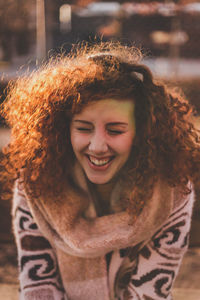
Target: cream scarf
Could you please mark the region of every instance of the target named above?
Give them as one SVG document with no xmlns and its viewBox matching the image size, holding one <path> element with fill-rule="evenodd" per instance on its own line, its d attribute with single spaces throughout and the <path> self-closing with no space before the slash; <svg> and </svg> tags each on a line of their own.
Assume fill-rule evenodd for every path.
<svg viewBox="0 0 200 300">
<path fill-rule="evenodd" d="M 114 274 L 108 274 L 105 256 L 109 252 L 133 246 L 143 241 L 148 241 L 157 230 L 169 216 L 173 208 L 174 203 L 172 189 L 159 180 L 156 186 L 152 198 L 150 199 L 133 225 L 129 225 L 130 217 L 126 211 L 118 212 L 118 204 L 122 187 L 118 184 L 114 187 L 111 197 L 111 204 L 112 214 L 100 217 L 98 217 L 95 208 L 93 196 L 89 190 L 85 176 L 80 166 L 77 164 L 74 169 L 74 181 L 76 185 L 72 182 L 67 184 L 65 195 L 56 199 L 30 199 L 27 192 L 27 197 L 29 206 L 37 224 L 44 235 L 50 242 L 56 252 L 61 276 L 68 300 L 107 300 L 114 299 L 113 285 L 114 279 Z M 81 203 L 85 203 L 85 209 L 81 209 Z M 72 225 L 69 225 L 69 220 Z"/>
</svg>

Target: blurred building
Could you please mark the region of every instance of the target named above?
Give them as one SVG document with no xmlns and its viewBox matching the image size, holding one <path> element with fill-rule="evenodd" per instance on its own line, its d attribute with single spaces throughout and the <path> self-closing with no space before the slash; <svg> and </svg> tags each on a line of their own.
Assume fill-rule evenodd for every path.
<svg viewBox="0 0 200 300">
<path fill-rule="evenodd" d="M 200 3 L 189 3 L 185 0 L 182 4 L 176 4 L 172 1 L 162 1 L 145 2 L 137 1 L 131 2 L 119 1 L 90 2 L 93 0 L 73 0 L 69 1 L 65 0 L 0 0 L 0 86 L 1 102 L 3 99 L 2 92 L 10 79 L 15 79 L 23 73 L 36 68 L 38 64 L 52 56 L 64 51 L 69 52 L 73 45 L 82 41 L 92 42 L 102 40 L 116 39 L 126 44 L 133 44 L 142 48 L 149 58 L 151 58 L 150 65 L 153 71 L 156 70 L 160 76 L 173 78 L 181 76 L 195 77 L 200 76 L 200 46 L 199 41 L 200 21 Z M 158 58 L 165 59 L 158 61 Z"/>
<path fill-rule="evenodd" d="M 146 49 L 153 56 L 163 56 L 167 57 L 174 45 L 179 48 L 179 53 L 180 57 L 196 58 L 200 57 L 199 35 L 200 27 L 200 3 L 177 5 L 173 2 L 158 3 L 160 2 L 141 3 L 97 2 L 90 3 L 88 6 L 83 6 L 69 5 L 70 1 L 60 0 L 34 0 L 24 1 L 14 0 L 10 1 L 2 0 L 0 6 L 0 65 L 18 64 L 31 63 L 35 62 L 38 56 L 37 48 L 40 46 L 38 36 L 42 32 L 41 21 L 44 25 L 44 35 L 41 39 L 45 46 L 45 52 L 47 56 L 52 54 L 52 48 L 57 53 L 62 46 L 66 51 L 70 50 L 72 44 L 83 40 L 90 41 L 101 39 L 106 40 L 113 38 L 120 40 L 125 43 L 133 43 Z M 44 2 L 44 15 L 38 16 L 37 5 Z"/>
</svg>

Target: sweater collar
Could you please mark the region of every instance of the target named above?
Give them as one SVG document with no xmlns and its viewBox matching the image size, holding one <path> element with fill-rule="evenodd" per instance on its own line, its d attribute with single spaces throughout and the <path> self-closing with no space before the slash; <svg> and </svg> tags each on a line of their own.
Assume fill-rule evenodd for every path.
<svg viewBox="0 0 200 300">
<path fill-rule="evenodd" d="M 84 257 L 93 257 L 105 254 L 116 249 L 125 248 L 133 244 L 136 244 L 150 238 L 155 231 L 160 227 L 165 219 L 170 215 L 173 205 L 173 200 L 172 189 L 161 181 L 158 181 L 155 187 L 152 198 L 148 201 L 141 213 L 136 219 L 134 224 L 130 225 L 130 215 L 125 211 L 120 211 L 120 207 L 119 203 L 122 190 L 122 186 L 119 181 L 115 186 L 111 195 L 111 214 L 99 217 L 94 203 L 97 201 L 95 193 L 89 187 L 84 173 L 80 166 L 76 164 L 70 181 L 66 183 L 66 188 L 64 194 L 60 195 L 56 198 L 52 198 L 46 199 L 42 198 L 34 199 L 29 199 L 29 203 L 33 213 L 42 230 L 56 246 L 61 247 L 67 254 L 76 255 Z"/>
</svg>

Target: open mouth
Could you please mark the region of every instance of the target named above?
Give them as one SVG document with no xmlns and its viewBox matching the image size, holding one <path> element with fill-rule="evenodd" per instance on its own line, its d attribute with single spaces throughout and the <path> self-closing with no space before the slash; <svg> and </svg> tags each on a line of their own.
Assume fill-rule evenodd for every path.
<svg viewBox="0 0 200 300">
<path fill-rule="evenodd" d="M 95 166 L 100 166 L 98 167 L 104 166 L 111 162 L 113 160 L 114 156 L 110 157 L 102 158 L 98 158 L 88 155 L 87 156 L 88 158 L 91 163 Z"/>
</svg>

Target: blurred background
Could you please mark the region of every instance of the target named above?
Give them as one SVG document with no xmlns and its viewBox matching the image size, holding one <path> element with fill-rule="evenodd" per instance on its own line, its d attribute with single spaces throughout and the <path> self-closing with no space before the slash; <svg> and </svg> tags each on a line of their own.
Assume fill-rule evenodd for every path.
<svg viewBox="0 0 200 300">
<path fill-rule="evenodd" d="M 195 125 L 200 127 L 198 116 L 200 112 L 200 1 L 185 0 L 135 1 L 104 1 L 76 0 L 69 1 L 61 0 L 0 0 L 0 103 L 6 98 L 6 86 L 10 80 L 15 80 L 20 76 L 35 69 L 51 57 L 64 52 L 69 52 L 73 45 L 79 42 L 86 41 L 92 43 L 100 41 L 118 40 L 125 44 L 130 44 L 141 48 L 144 54 L 144 60 L 158 78 L 181 87 L 188 98 L 196 109 Z M 17 281 L 16 252 L 13 239 L 10 213 L 11 201 L 2 201 L 0 192 L 0 299 L 17 299 L 17 293 L 18 285 Z M 199 285 L 197 281 L 197 273 L 200 277 L 200 263 L 196 263 L 200 257 L 200 201 L 196 201 L 194 212 L 190 242 L 190 248 L 175 290 L 175 299 L 200 300 Z M 0 119 L 0 153 L 3 146 L 9 143 L 10 131 Z M 197 200 L 199 200 L 200 188 L 196 186 Z M 189 288 L 191 293 L 187 294 Z"/>
</svg>

